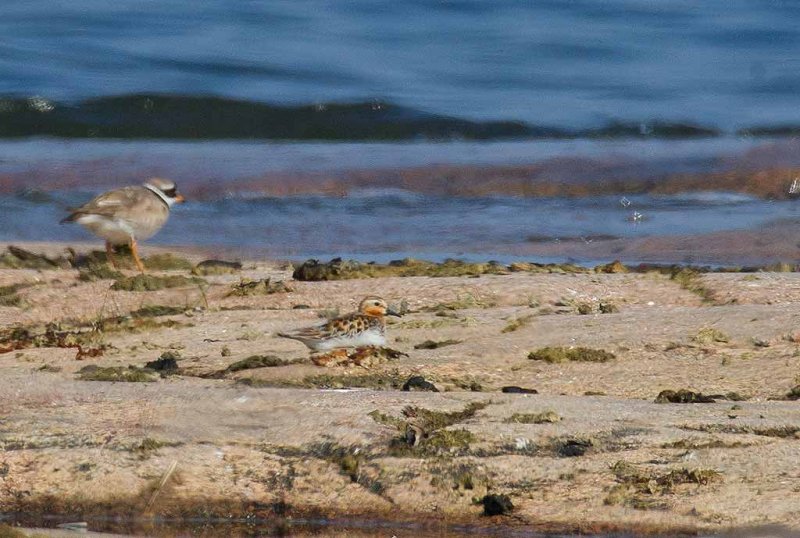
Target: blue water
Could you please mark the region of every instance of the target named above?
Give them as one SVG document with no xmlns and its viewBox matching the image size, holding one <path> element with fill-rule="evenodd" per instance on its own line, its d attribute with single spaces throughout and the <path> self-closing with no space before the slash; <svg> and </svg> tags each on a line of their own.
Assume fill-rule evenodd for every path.
<svg viewBox="0 0 800 538">
<path fill-rule="evenodd" d="M 481 120 L 505 119 L 564 127 L 592 126 L 612 120 L 643 121 L 687 121 L 731 130 L 752 125 L 798 123 L 800 78 L 800 4 L 782 1 L 655 2 L 651 0 L 573 1 L 460 0 L 387 2 L 374 0 L 234 2 L 219 0 L 155 0 L 138 2 L 14 0 L 3 2 L 0 19 L 0 95 L 70 100 L 145 92 L 221 96 L 273 104 L 305 104 L 381 100 L 427 112 Z"/>
<path fill-rule="evenodd" d="M 800 5 L 778 1 L 656 2 L 643 0 L 585 1 L 279 1 L 165 0 L 136 2 L 4 1 L 0 16 L 0 241 L 91 239 L 81 228 L 55 225 L 67 209 L 102 191 L 158 175 L 173 178 L 189 197 L 153 243 L 219 246 L 284 257 L 351 255 L 366 259 L 390 259 L 405 256 L 507 259 L 538 244 L 692 234 L 757 228 L 776 220 L 797 217 L 796 204 L 715 193 L 670 197 L 640 195 L 621 205 L 622 194 L 579 199 L 510 197 L 499 181 L 495 194 L 463 195 L 504 166 L 531 166 L 535 177 L 571 185 L 642 179 L 650 182 L 674 174 L 697 174 L 800 166 Z M 425 178 L 461 180 L 458 197 L 426 191 Z M 485 167 L 478 170 L 447 170 L 446 166 Z M 796 178 L 787 171 L 786 188 Z"/>
</svg>

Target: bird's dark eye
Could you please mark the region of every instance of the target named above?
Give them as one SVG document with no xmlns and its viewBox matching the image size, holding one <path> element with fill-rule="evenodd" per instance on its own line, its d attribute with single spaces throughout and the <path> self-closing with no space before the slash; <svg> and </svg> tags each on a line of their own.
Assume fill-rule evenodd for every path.
<svg viewBox="0 0 800 538">
<path fill-rule="evenodd" d="M 176 196 L 177 192 L 175 187 L 173 187 L 173 188 L 162 191 L 167 197 L 173 198 Z"/>
</svg>

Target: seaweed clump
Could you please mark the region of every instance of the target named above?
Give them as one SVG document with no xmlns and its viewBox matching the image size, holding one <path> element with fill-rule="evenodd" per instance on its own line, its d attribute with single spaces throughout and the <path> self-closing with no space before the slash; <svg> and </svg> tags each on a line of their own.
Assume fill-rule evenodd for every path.
<svg viewBox="0 0 800 538">
<path fill-rule="evenodd" d="M 143 259 L 143 263 L 146 268 L 150 270 L 157 270 L 161 271 L 174 270 L 188 271 L 193 268 L 193 264 L 188 260 L 170 253 L 163 253 L 159 254 L 155 254 Z"/>
<path fill-rule="evenodd" d="M 699 344 L 728 343 L 730 340 L 729 336 L 717 329 L 708 327 L 704 327 L 699 330 L 692 338 L 693 341 Z"/>
<path fill-rule="evenodd" d="M 259 295 L 269 295 L 279 293 L 287 293 L 294 290 L 282 281 L 278 281 L 272 282 L 270 278 L 255 280 L 244 279 L 231 287 L 231 291 L 225 297 L 237 296 L 239 297 Z"/>
<path fill-rule="evenodd" d="M 562 419 L 557 413 L 551 410 L 550 410 L 539 413 L 515 413 L 505 420 L 504 422 L 508 423 L 531 424 L 556 423 L 561 421 Z"/>
<path fill-rule="evenodd" d="M 211 260 L 205 260 L 197 264 L 192 270 L 192 274 L 200 276 L 206 276 L 228 274 L 234 273 L 242 270 L 242 264 L 239 262 L 234 262 L 210 259 Z"/>
<path fill-rule="evenodd" d="M 387 264 L 367 263 L 362 263 L 352 260 L 344 260 L 340 258 L 335 258 L 326 263 L 314 259 L 308 260 L 293 270 L 293 276 L 294 280 L 309 281 L 336 280 L 398 276 L 402 277 L 415 276 L 445 277 L 450 276 L 479 276 L 485 274 L 507 274 L 509 271 L 507 267 L 496 262 L 478 263 L 471 263 L 453 259 L 448 259 L 441 263 L 437 263 L 409 258 L 392 261 Z"/>
<path fill-rule="evenodd" d="M 307 376 L 300 380 L 286 380 L 276 381 L 251 378 L 238 378 L 238 383 L 254 387 L 293 387 L 330 389 L 353 388 L 368 388 L 378 390 L 399 390 L 403 385 L 406 378 L 397 371 L 381 372 L 380 371 L 357 375 L 334 375 L 326 374 Z"/>
<path fill-rule="evenodd" d="M 533 315 L 528 315 L 511 319 L 507 324 L 501 331 L 501 333 L 508 333 L 513 332 L 525 326 L 530 324 L 534 317 Z"/>
<path fill-rule="evenodd" d="M 460 411 L 444 412 L 431 410 L 410 405 L 402 410 L 405 420 L 383 414 L 376 410 L 369 414 L 375 421 L 395 428 L 401 434 L 391 439 L 389 445 L 389 453 L 395 457 L 414 456 L 423 457 L 444 454 L 464 454 L 469 448 L 470 444 L 477 440 L 471 432 L 465 429 L 446 429 L 452 426 L 474 417 L 477 412 L 487 406 L 490 402 L 472 402 Z"/>
<path fill-rule="evenodd" d="M 82 327 L 66 328 L 54 323 L 43 326 L 14 326 L 0 330 L 0 354 L 16 350 L 37 347 L 81 348 L 88 345 L 96 340 L 96 332 L 88 328 Z"/>
<path fill-rule="evenodd" d="M 584 347 L 545 347 L 528 353 L 528 359 L 533 360 L 538 360 L 550 363 L 577 362 L 606 362 L 615 359 L 615 355 L 604 350 Z"/>
<path fill-rule="evenodd" d="M 78 379 L 85 381 L 127 382 L 154 382 L 156 379 L 153 374 L 152 370 L 140 368 L 135 366 L 121 367 L 101 367 L 94 365 L 87 365 L 78 371 Z"/>
<path fill-rule="evenodd" d="M 670 279 L 678 284 L 682 288 L 698 296 L 705 303 L 715 304 L 718 302 L 716 292 L 705 285 L 702 280 L 702 274 L 695 269 L 691 268 L 684 268 L 677 266 L 671 269 Z"/>
<path fill-rule="evenodd" d="M 449 340 L 439 341 L 427 340 L 421 343 L 414 346 L 414 349 L 430 350 L 437 349 L 443 347 L 459 344 L 463 342 L 461 340 L 447 339 Z"/>
<path fill-rule="evenodd" d="M 147 274 L 139 274 L 131 277 L 123 277 L 116 280 L 111 289 L 115 290 L 139 292 L 151 291 L 155 291 L 168 288 L 172 288 L 204 285 L 206 281 L 197 277 L 187 277 L 180 275 L 159 276 Z"/>
<path fill-rule="evenodd" d="M 9 245 L 6 250 L 0 254 L 0 267 L 15 269 L 29 269 L 42 270 L 67 269 L 71 267 L 70 260 L 63 256 L 53 258 L 11 245 Z"/>
<path fill-rule="evenodd" d="M 722 479 L 721 473 L 712 469 L 690 469 L 684 468 L 671 470 L 665 473 L 641 469 L 627 462 L 620 460 L 611 468 L 618 484 L 611 488 L 603 503 L 607 505 L 627 505 L 637 509 L 666 508 L 665 504 L 657 499 L 656 494 L 661 496 L 673 493 L 676 487 L 685 484 L 707 485 Z"/>
<path fill-rule="evenodd" d="M 20 307 L 23 303 L 22 299 L 17 292 L 27 286 L 22 284 L 13 284 L 15 285 L 0 286 L 0 306 L 13 307 Z"/>
</svg>

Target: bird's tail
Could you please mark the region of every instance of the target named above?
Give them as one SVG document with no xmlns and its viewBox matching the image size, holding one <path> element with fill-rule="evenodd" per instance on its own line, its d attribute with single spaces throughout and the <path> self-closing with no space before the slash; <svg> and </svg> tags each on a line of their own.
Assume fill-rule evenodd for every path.
<svg viewBox="0 0 800 538">
<path fill-rule="evenodd" d="M 59 224 L 64 224 L 76 221 L 77 219 L 80 215 L 81 214 L 77 212 L 73 212 L 62 220 L 60 220 Z"/>
</svg>

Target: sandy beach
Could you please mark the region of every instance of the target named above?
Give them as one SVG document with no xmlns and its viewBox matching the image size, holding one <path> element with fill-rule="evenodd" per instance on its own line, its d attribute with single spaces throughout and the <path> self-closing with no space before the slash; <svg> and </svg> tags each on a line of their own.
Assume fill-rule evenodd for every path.
<svg viewBox="0 0 800 538">
<path fill-rule="evenodd" d="M 776 523 L 800 530 L 798 511 L 800 436 L 797 407 L 800 330 L 800 276 L 796 273 L 646 273 L 534 272 L 530 266 L 502 267 L 474 276 L 395 276 L 311 282 L 295 281 L 287 264 L 244 261 L 242 270 L 194 277 L 189 270 L 205 253 L 180 252 L 182 269 L 150 272 L 151 276 L 183 277 L 174 287 L 150 291 L 119 291 L 119 278 L 88 281 L 89 269 L 0 269 L 0 376 L 0 512 L 19 514 L 19 522 L 36 526 L 47 513 L 87 521 L 92 530 L 131 532 L 155 517 L 258 517 L 291 522 L 306 518 L 357 519 L 430 526 L 446 534 L 453 525 L 561 532 L 624 530 L 640 533 L 707 533 Z M 349 311 L 367 294 L 378 294 L 406 312 L 388 325 L 389 347 L 401 353 L 370 353 L 367 360 L 319 367 L 300 343 L 274 336 L 277 331 L 321 322 L 326 316 Z M 423 376 L 438 392 L 400 390 L 412 376 Z M 26 244 L 27 251 L 57 256 L 67 245 Z M 512 502 L 495 516 L 483 513 L 493 494 Z M 146 248 L 144 253 L 156 261 L 164 249 Z M 669 398 L 708 403 L 656 403 Z M 531 389 L 528 393 L 502 392 L 510 386 Z M 269 285 L 241 286 L 269 278 Z M 98 515 L 119 515 L 116 523 Z"/>
</svg>

